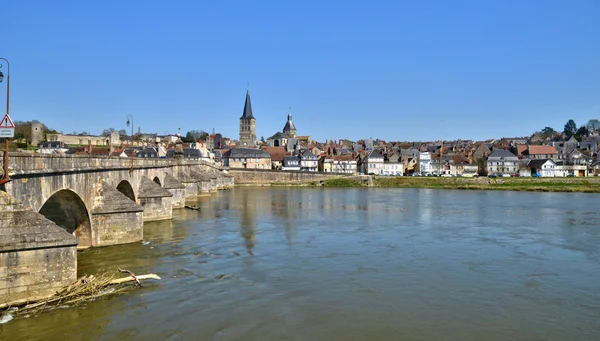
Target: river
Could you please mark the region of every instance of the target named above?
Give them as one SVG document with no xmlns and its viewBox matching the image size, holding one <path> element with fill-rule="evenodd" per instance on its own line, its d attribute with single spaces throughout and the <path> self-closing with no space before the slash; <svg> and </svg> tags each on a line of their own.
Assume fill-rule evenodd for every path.
<svg viewBox="0 0 600 341">
<path fill-rule="evenodd" d="M 199 200 L 200 211 L 176 210 L 173 220 L 144 224 L 144 243 L 90 249 L 78 252 L 80 276 L 123 267 L 138 274 L 157 273 L 163 278 L 122 295 L 17 319 L 0 326 L 1 340 L 272 340 L 600 340 L 600 195 L 586 194 L 412 189 L 236 188 Z"/>
</svg>

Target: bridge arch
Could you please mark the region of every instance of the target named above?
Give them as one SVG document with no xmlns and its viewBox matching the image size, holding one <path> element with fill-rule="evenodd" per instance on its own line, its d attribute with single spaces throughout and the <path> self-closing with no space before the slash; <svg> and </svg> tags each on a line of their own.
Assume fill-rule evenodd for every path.
<svg viewBox="0 0 600 341">
<path fill-rule="evenodd" d="M 153 182 L 154 182 L 160 186 L 162 187 L 161 181 L 160 180 L 158 176 L 156 176 L 153 178 Z"/>
<path fill-rule="evenodd" d="M 127 197 L 131 200 L 135 202 L 136 200 L 135 193 L 129 181 L 125 180 L 123 180 L 118 184 L 116 189 Z"/>
<path fill-rule="evenodd" d="M 79 239 L 78 247 L 88 247 L 92 246 L 92 234 L 90 218 L 89 214 L 84 202 L 77 193 L 67 189 L 63 189 L 56 192 L 46 200 L 40 209 L 39 213 L 74 235 Z"/>
</svg>

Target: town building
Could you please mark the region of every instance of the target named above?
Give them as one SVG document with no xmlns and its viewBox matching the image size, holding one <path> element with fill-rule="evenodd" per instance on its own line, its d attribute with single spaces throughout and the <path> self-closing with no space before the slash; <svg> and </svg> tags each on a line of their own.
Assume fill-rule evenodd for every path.
<svg viewBox="0 0 600 341">
<path fill-rule="evenodd" d="M 300 158 L 297 156 L 284 156 L 282 170 L 287 170 L 300 171 Z"/>
<path fill-rule="evenodd" d="M 318 157 L 311 152 L 311 151 L 307 149 L 302 151 L 299 155 L 300 161 L 300 170 L 303 171 L 316 172 L 318 169 Z"/>
<path fill-rule="evenodd" d="M 364 159 L 363 164 L 362 172 L 366 174 L 370 174 L 379 175 L 382 173 L 384 161 L 384 156 L 381 149 L 377 149 L 369 152 L 368 156 Z"/>
<path fill-rule="evenodd" d="M 496 174 L 509 175 L 517 172 L 519 168 L 519 160 L 517 156 L 507 150 L 499 149 L 494 149 L 492 153 L 488 156 L 487 163 L 487 171 L 489 175 Z"/>
<path fill-rule="evenodd" d="M 247 148 L 232 148 L 223 154 L 223 163 L 225 167 L 244 169 L 265 169 L 269 170 L 272 168 L 271 161 L 271 157 L 269 153 L 261 149 Z"/>
<path fill-rule="evenodd" d="M 538 174 L 542 177 L 552 177 L 556 176 L 556 163 L 551 159 L 537 159 L 533 160 L 530 160 L 527 167 L 531 169 L 531 174 Z"/>
</svg>

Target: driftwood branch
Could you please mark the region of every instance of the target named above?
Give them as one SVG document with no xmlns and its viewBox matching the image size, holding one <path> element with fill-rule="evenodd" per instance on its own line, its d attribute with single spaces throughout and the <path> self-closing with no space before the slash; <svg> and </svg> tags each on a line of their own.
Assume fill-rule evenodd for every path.
<svg viewBox="0 0 600 341">
<path fill-rule="evenodd" d="M 185 208 L 193 210 L 200 210 L 200 207 L 195 207 L 187 205 L 185 205 Z"/>
<path fill-rule="evenodd" d="M 154 274 L 147 274 L 145 275 L 140 275 L 135 277 L 137 281 L 138 280 L 154 279 L 159 280 L 161 279 L 158 275 Z M 111 280 L 108 284 L 112 285 L 119 284 L 131 281 L 135 280 L 134 279 L 130 277 L 124 277 L 126 278 L 115 279 Z"/>
<path fill-rule="evenodd" d="M 58 304 L 68 304 L 102 296 L 112 294 L 126 290 L 126 287 L 120 287 L 117 285 L 129 282 L 136 282 L 136 286 L 141 286 L 140 280 L 154 279 L 158 280 L 162 279 L 158 275 L 154 274 L 148 274 L 136 276 L 131 271 L 119 269 L 119 272 L 128 273 L 130 276 L 122 278 L 114 278 L 114 275 L 104 274 L 97 277 L 92 275 L 79 278 L 78 280 L 51 295 L 18 300 L 2 304 L 0 304 L 0 311 L 4 310 L 11 307 L 19 307 L 19 315 L 23 312 L 39 309 L 43 309 L 45 305 Z"/>
<path fill-rule="evenodd" d="M 118 268 L 118 271 L 122 273 L 126 273 L 130 274 L 133 279 L 136 283 L 136 286 L 142 287 L 142 285 L 141 283 L 135 275 L 130 270 L 122 269 Z"/>
</svg>

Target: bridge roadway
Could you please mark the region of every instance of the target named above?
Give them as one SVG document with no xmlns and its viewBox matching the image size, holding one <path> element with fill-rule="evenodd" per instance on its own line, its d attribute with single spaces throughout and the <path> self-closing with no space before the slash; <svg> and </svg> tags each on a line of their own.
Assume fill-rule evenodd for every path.
<svg viewBox="0 0 600 341">
<path fill-rule="evenodd" d="M 94 246 L 106 246 L 143 240 L 143 222 L 172 218 L 172 208 L 183 208 L 186 201 L 195 201 L 199 195 L 207 195 L 219 189 L 226 189 L 233 186 L 234 178 L 213 165 L 203 161 L 180 159 L 134 159 L 134 166 L 131 172 L 131 159 L 84 156 L 62 156 L 16 153 L 10 153 L 9 175 L 12 181 L 0 186 L 0 303 L 43 295 L 74 280 L 76 275 L 76 249 Z"/>
</svg>

